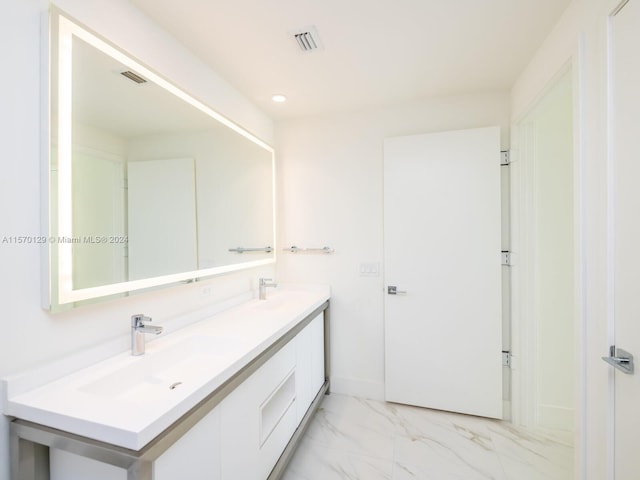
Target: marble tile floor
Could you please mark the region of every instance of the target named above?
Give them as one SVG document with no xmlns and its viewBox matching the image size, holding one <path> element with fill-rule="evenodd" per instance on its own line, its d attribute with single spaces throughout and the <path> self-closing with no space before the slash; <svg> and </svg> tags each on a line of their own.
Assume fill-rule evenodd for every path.
<svg viewBox="0 0 640 480">
<path fill-rule="evenodd" d="M 285 472 L 282 480 L 571 480 L 573 476 L 573 448 L 547 435 L 516 427 L 506 422 L 340 395 L 332 394 L 324 399 Z"/>
</svg>

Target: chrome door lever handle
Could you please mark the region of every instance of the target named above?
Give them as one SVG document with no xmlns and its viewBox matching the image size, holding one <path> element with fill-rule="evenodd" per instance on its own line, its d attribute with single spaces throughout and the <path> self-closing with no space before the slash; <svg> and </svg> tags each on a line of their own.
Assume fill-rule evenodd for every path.
<svg viewBox="0 0 640 480">
<path fill-rule="evenodd" d="M 608 357 L 612 360 L 617 363 L 624 363 L 628 364 L 632 362 L 632 359 L 631 359 L 627 357 Z"/>
<path fill-rule="evenodd" d="M 399 291 L 396 286 L 388 286 L 387 293 L 390 295 L 403 295 L 407 293 L 406 291 Z"/>
<path fill-rule="evenodd" d="M 616 368 L 626 374 L 633 374 L 634 370 L 633 355 L 619 348 L 617 350 L 615 346 L 610 346 L 610 355 L 607 357 L 602 357 L 603 360 L 615 368 Z"/>
</svg>

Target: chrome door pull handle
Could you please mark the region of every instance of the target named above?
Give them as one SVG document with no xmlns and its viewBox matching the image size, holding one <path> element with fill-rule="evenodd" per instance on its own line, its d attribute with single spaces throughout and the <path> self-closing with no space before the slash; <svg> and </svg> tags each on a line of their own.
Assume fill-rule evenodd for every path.
<svg viewBox="0 0 640 480">
<path fill-rule="evenodd" d="M 408 293 L 405 291 L 399 291 L 396 286 L 388 286 L 387 293 L 390 295 L 403 295 Z"/>
<path fill-rule="evenodd" d="M 601 357 L 604 361 L 626 374 L 633 374 L 634 370 L 633 355 L 619 348 L 617 350 L 615 346 L 610 346 L 610 355 L 607 357 Z"/>
</svg>

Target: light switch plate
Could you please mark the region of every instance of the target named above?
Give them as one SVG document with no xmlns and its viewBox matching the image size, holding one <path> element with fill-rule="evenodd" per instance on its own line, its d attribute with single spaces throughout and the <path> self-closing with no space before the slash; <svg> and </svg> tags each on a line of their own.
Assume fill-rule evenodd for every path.
<svg viewBox="0 0 640 480">
<path fill-rule="evenodd" d="M 380 268 L 379 263 L 375 262 L 368 263 L 361 263 L 359 268 L 360 276 L 375 277 L 379 276 L 380 272 Z"/>
</svg>

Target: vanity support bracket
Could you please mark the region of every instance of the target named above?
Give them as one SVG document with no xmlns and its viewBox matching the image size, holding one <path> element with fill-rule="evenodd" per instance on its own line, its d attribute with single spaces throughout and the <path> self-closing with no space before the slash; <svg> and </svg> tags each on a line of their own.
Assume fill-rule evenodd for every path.
<svg viewBox="0 0 640 480">
<path fill-rule="evenodd" d="M 330 382 L 329 380 L 331 376 L 331 359 L 330 355 L 331 349 L 331 331 L 330 327 L 331 323 L 330 321 L 331 313 L 330 303 L 328 300 L 324 309 L 324 368 L 326 384 L 327 388 L 325 392 L 326 396 L 330 394 Z M 314 312 L 316 315 L 320 312 Z"/>
<path fill-rule="evenodd" d="M 153 480 L 153 462 L 158 458 L 221 402 L 230 393 L 256 371 L 290 341 L 324 310 L 325 352 L 325 372 L 326 380 L 267 480 L 279 480 L 296 447 L 325 394 L 329 391 L 329 321 L 329 300 L 327 300 L 230 378 L 191 409 L 143 448 L 137 451 L 99 441 L 20 419 L 13 420 L 10 424 L 10 479 L 15 480 L 50 480 L 49 457 L 49 448 L 55 448 L 125 469 L 127 473 L 127 480 Z"/>
<path fill-rule="evenodd" d="M 27 480 L 31 479 L 38 480 L 49 480 L 50 476 L 49 471 L 49 447 L 25 440 L 16 436 L 12 436 L 10 442 L 10 478 L 17 480 Z"/>
</svg>

